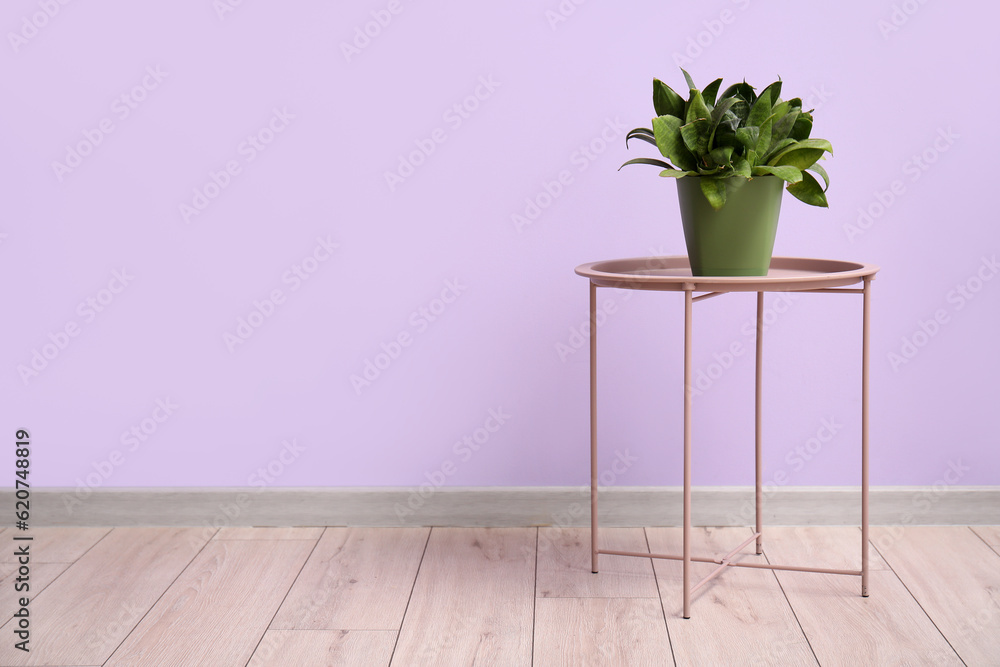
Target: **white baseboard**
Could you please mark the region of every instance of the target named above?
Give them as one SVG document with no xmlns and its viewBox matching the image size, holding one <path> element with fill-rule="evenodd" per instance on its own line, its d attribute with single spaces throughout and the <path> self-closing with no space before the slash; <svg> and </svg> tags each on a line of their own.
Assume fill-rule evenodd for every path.
<svg viewBox="0 0 1000 667">
<path fill-rule="evenodd" d="M 478 487 L 430 488 L 421 489 L 394 487 L 290 488 L 227 487 L 111 488 L 96 489 L 36 488 L 31 490 L 31 526 L 334 526 L 345 525 L 372 526 L 587 526 L 590 519 L 588 487 Z M 870 520 L 873 525 L 1000 525 L 1000 486 L 872 487 L 870 491 Z M 765 491 L 764 525 L 857 525 L 860 521 L 860 496 L 859 487 L 784 487 Z M 600 491 L 599 514 L 602 526 L 675 526 L 681 524 L 682 490 L 678 487 L 611 487 Z M 750 525 L 754 523 L 753 487 L 697 487 L 692 490 L 693 524 L 700 526 Z M 14 490 L 0 490 L 0 506 L 14 508 Z"/>
</svg>

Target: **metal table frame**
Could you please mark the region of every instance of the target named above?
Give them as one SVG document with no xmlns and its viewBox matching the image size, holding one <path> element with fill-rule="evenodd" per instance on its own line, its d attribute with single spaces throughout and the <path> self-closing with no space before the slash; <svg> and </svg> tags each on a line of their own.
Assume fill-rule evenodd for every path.
<svg viewBox="0 0 1000 667">
<path fill-rule="evenodd" d="M 769 275 L 760 277 L 698 277 L 691 275 L 687 257 L 637 258 L 590 263 L 577 267 L 576 273 L 590 280 L 590 380 L 591 534 L 592 572 L 597 574 L 600 554 L 683 561 L 683 618 L 690 618 L 691 595 L 730 566 L 861 576 L 861 596 L 868 597 L 869 553 L 869 354 L 870 304 L 870 286 L 878 267 L 873 265 L 800 258 L 773 258 Z M 735 562 L 731 559 L 753 541 L 758 555 L 762 554 L 762 382 L 764 293 L 779 291 L 855 294 L 863 295 L 861 482 L 861 570 L 847 570 L 758 563 Z M 599 287 L 684 292 L 685 328 L 684 345 L 683 480 L 683 555 L 648 553 L 600 549 L 598 543 L 597 400 L 597 291 Z M 756 291 L 755 450 L 755 530 L 751 537 L 722 557 L 692 556 L 690 552 L 691 510 L 692 346 L 693 303 L 735 291 Z M 715 563 L 718 567 L 692 587 L 690 581 L 691 562 Z M 862 282 L 862 288 L 846 287 Z"/>
</svg>

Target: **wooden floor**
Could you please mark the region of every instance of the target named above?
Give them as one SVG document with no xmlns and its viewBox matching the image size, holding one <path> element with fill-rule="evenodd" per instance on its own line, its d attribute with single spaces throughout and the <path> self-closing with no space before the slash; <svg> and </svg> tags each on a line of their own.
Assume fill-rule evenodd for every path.
<svg viewBox="0 0 1000 667">
<path fill-rule="evenodd" d="M 873 527 L 869 598 L 861 598 L 858 577 L 732 567 L 695 595 L 691 619 L 681 619 L 681 564 L 673 561 L 603 556 L 599 575 L 590 573 L 589 530 L 555 528 L 142 528 L 40 528 L 32 531 L 30 574 L 30 654 L 15 650 L 15 580 L 18 576 L 12 529 L 2 530 L 0 666 L 182 666 L 459 665 L 1000 665 L 1000 527 Z M 740 560 L 850 569 L 860 568 L 860 530 L 852 527 L 766 527 L 764 556 L 755 556 L 750 546 Z M 607 528 L 601 530 L 601 549 L 680 553 L 679 528 Z M 724 554 L 752 534 L 745 528 L 695 529 L 695 555 Z M 696 579 L 715 566 L 701 563 L 695 570 Z"/>
</svg>

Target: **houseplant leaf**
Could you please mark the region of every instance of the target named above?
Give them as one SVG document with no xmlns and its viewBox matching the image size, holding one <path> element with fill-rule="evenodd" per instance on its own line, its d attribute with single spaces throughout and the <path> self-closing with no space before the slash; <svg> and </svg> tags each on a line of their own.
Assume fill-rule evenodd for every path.
<svg viewBox="0 0 1000 667">
<path fill-rule="evenodd" d="M 773 150 L 775 145 L 788 137 L 795 122 L 800 114 L 799 110 L 795 109 L 780 117 L 775 112 L 776 119 L 773 124 L 770 152 Z"/>
<path fill-rule="evenodd" d="M 698 90 L 698 89 L 694 82 L 692 78 L 687 71 L 682 68 L 681 69 L 687 83 L 689 91 L 694 91 Z"/>
<path fill-rule="evenodd" d="M 757 145 L 760 131 L 759 127 L 753 126 L 755 127 L 741 127 L 736 132 L 736 137 L 743 145 L 747 151 L 755 150 Z"/>
<path fill-rule="evenodd" d="M 656 146 L 655 136 L 652 130 L 644 128 L 635 128 L 626 135 L 626 147 L 628 147 L 628 139 L 639 139 Z"/>
<path fill-rule="evenodd" d="M 791 184 L 800 182 L 803 178 L 803 172 L 796 167 L 788 166 L 776 166 L 778 167 L 764 165 L 760 165 L 752 169 L 752 176 L 774 175 Z"/>
<path fill-rule="evenodd" d="M 765 90 L 757 99 L 752 106 L 746 122 L 747 126 L 761 126 L 767 118 L 771 115 L 772 109 L 772 104 L 769 90 Z"/>
<path fill-rule="evenodd" d="M 825 183 L 824 192 L 829 188 L 830 181 L 827 173 L 823 167 L 817 161 L 807 169 L 820 175 Z"/>
<path fill-rule="evenodd" d="M 647 164 L 664 168 L 670 170 L 676 170 L 673 166 L 662 160 L 651 158 L 640 157 L 628 160 L 619 167 L 619 170 L 627 165 L 634 164 Z"/>
<path fill-rule="evenodd" d="M 770 103 L 773 108 L 780 103 L 780 96 L 782 84 L 780 79 L 774 82 L 763 89 L 758 96 L 758 99 L 766 94 L 769 94 Z"/>
<path fill-rule="evenodd" d="M 792 184 L 787 187 L 788 192 L 804 203 L 815 206 L 824 207 L 828 207 L 826 196 L 822 188 L 813 176 L 807 172 L 803 172 L 803 179 L 798 183 Z"/>
<path fill-rule="evenodd" d="M 758 139 L 754 151 L 758 157 L 758 162 L 763 162 L 766 153 L 771 144 L 772 128 L 773 122 L 770 117 L 760 125 Z"/>
<path fill-rule="evenodd" d="M 716 148 L 710 151 L 709 156 L 712 162 L 713 163 L 718 166 L 731 166 L 732 162 L 733 147 L 729 146 L 725 146 Z"/>
<path fill-rule="evenodd" d="M 706 198 L 714 210 L 721 210 L 725 204 L 726 198 L 726 186 L 723 179 L 711 178 L 700 178 L 701 191 L 705 194 Z"/>
<path fill-rule="evenodd" d="M 732 85 L 725 90 L 722 95 L 723 99 L 730 97 L 735 97 L 739 98 L 747 103 L 748 107 L 754 103 L 757 97 L 753 86 L 749 85 L 745 80 L 743 82 Z"/>
<path fill-rule="evenodd" d="M 687 106 L 685 118 L 685 123 L 690 123 L 697 120 L 709 120 L 711 117 L 711 111 L 705 103 L 700 91 L 694 90 Z"/>
<path fill-rule="evenodd" d="M 752 175 L 751 166 L 745 157 L 738 157 L 733 163 L 733 170 L 735 175 L 749 179 Z"/>
<path fill-rule="evenodd" d="M 702 96 L 706 104 L 710 106 L 715 106 L 719 89 L 721 86 L 723 79 L 719 78 L 714 81 L 705 88 L 702 92 Z"/>
<path fill-rule="evenodd" d="M 653 101 L 655 112 L 657 116 L 670 115 L 682 118 L 684 114 L 685 104 L 685 100 L 679 95 L 669 86 L 658 79 L 654 78 L 653 85 Z"/>
<path fill-rule="evenodd" d="M 685 147 L 692 153 L 694 157 L 700 161 L 708 152 L 708 144 L 711 133 L 711 122 L 706 119 L 700 119 L 686 124 L 681 127 L 680 131 Z"/>
<path fill-rule="evenodd" d="M 791 138 L 801 141 L 809 138 L 813 124 L 812 116 L 807 112 L 802 112 L 797 118 L 793 127 L 789 134 Z"/>
<path fill-rule="evenodd" d="M 804 170 L 811 166 L 822 157 L 824 152 L 832 152 L 832 147 L 827 140 L 817 139 L 807 139 L 796 143 L 788 147 L 773 157 L 768 163 L 772 166 L 790 165 Z"/>
<path fill-rule="evenodd" d="M 655 118 L 652 122 L 657 146 L 663 156 L 667 158 L 680 169 L 689 170 L 694 170 L 695 164 L 695 158 L 684 145 L 680 132 L 681 120 L 671 115 L 666 115 Z"/>
</svg>

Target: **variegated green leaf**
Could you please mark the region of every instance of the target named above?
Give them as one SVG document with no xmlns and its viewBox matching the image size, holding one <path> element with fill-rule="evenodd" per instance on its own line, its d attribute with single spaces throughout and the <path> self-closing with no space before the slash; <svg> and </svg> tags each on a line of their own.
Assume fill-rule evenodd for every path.
<svg viewBox="0 0 1000 667">
<path fill-rule="evenodd" d="M 760 165 L 752 169 L 752 176 L 758 176 L 773 175 L 789 183 L 797 183 L 801 181 L 803 177 L 803 172 L 795 167 L 787 166 L 771 167 L 773 166 Z"/>
<path fill-rule="evenodd" d="M 803 179 L 798 183 L 792 184 L 787 187 L 788 192 L 805 203 L 810 205 L 822 207 L 828 207 L 826 195 L 816 179 L 809 172 L 803 172 Z"/>
<path fill-rule="evenodd" d="M 694 91 L 698 89 L 694 82 L 692 78 L 687 71 L 682 68 L 681 69 L 684 76 L 690 91 Z"/>
<path fill-rule="evenodd" d="M 830 181 L 827 173 L 823 167 L 817 162 L 812 165 L 807 169 L 820 175 L 825 183 L 824 192 L 829 188 Z"/>
<path fill-rule="evenodd" d="M 626 146 L 627 148 L 629 139 L 639 139 L 656 146 L 655 136 L 652 130 L 645 128 L 635 128 L 626 135 Z"/>
<path fill-rule="evenodd" d="M 760 128 L 755 126 L 750 127 L 742 127 L 736 130 L 736 138 L 742 143 L 747 151 L 755 150 L 758 142 Z"/>
<path fill-rule="evenodd" d="M 749 162 L 743 157 L 739 157 L 734 161 L 733 166 L 734 175 L 735 174 L 742 177 L 749 178 L 753 175 L 751 169 Z"/>
<path fill-rule="evenodd" d="M 682 119 L 684 114 L 685 104 L 685 100 L 666 84 L 658 79 L 654 78 L 653 85 L 653 102 L 655 111 L 657 116 L 668 115 L 672 115 Z"/>
<path fill-rule="evenodd" d="M 772 143 L 768 150 L 767 154 L 764 155 L 761 161 L 765 163 L 772 157 L 786 148 L 796 143 L 795 139 L 787 138 L 776 143 L 775 143 L 772 135 Z"/>
<path fill-rule="evenodd" d="M 706 104 L 711 107 L 715 105 L 719 89 L 720 89 L 723 79 L 719 78 L 714 81 L 705 88 L 702 92 L 702 96 Z"/>
<path fill-rule="evenodd" d="M 821 139 L 807 139 L 796 143 L 778 153 L 767 162 L 772 166 L 791 165 L 803 170 L 811 166 L 822 157 L 824 152 L 833 152 L 829 141 Z"/>
<path fill-rule="evenodd" d="M 709 120 L 711 117 L 711 111 L 705 103 L 699 91 L 692 91 L 692 95 L 688 103 L 686 111 L 685 122 L 690 123 L 697 120 Z"/>
<path fill-rule="evenodd" d="M 773 151 L 776 144 L 788 137 L 793 126 L 800 113 L 797 109 L 791 111 L 784 115 L 777 117 L 773 125 L 772 132 L 772 143 L 769 152 Z"/>
<path fill-rule="evenodd" d="M 772 107 L 771 94 L 769 90 L 765 90 L 757 99 L 751 108 L 748 118 L 746 122 L 748 126 L 760 126 L 767 118 L 771 116 Z"/>
<path fill-rule="evenodd" d="M 762 90 L 758 96 L 758 99 L 768 93 L 770 98 L 770 103 L 773 108 L 781 102 L 780 97 L 782 85 L 780 78 L 779 80 L 774 82 Z"/>
<path fill-rule="evenodd" d="M 722 209 L 726 201 L 726 186 L 723 179 L 709 178 L 701 178 L 700 186 L 707 199 L 714 210 L 718 210 Z"/>
<path fill-rule="evenodd" d="M 808 139 L 811 133 L 813 123 L 812 116 L 806 112 L 802 112 L 798 117 L 792 129 L 789 134 L 790 137 L 799 141 Z"/>
<path fill-rule="evenodd" d="M 729 146 L 716 148 L 710 151 L 709 156 L 711 160 L 715 165 L 722 166 L 730 166 L 732 161 L 733 147 Z"/>
<path fill-rule="evenodd" d="M 653 119 L 652 124 L 658 149 L 663 156 L 667 158 L 678 168 L 686 170 L 693 170 L 695 166 L 694 156 L 690 153 L 684 145 L 680 130 L 682 121 L 677 117 L 670 115 L 664 115 Z"/>
<path fill-rule="evenodd" d="M 695 157 L 699 159 L 708 152 L 708 145 L 711 132 L 711 122 L 706 119 L 702 119 L 687 123 L 680 128 L 680 132 L 685 146 Z"/>
<path fill-rule="evenodd" d="M 748 106 L 753 104 L 757 98 L 754 87 L 743 81 L 743 82 L 732 85 L 725 90 L 722 95 L 722 99 L 729 97 L 736 97 L 746 102 Z"/>
<path fill-rule="evenodd" d="M 645 164 L 659 167 L 670 170 L 675 170 L 673 166 L 662 160 L 651 158 L 635 158 L 625 162 L 619 167 L 619 171 L 625 166 L 632 164 Z"/>
<path fill-rule="evenodd" d="M 772 118 L 769 118 L 760 125 L 758 140 L 753 152 L 760 156 L 761 162 L 771 144 L 772 130 L 773 123 Z"/>
</svg>

